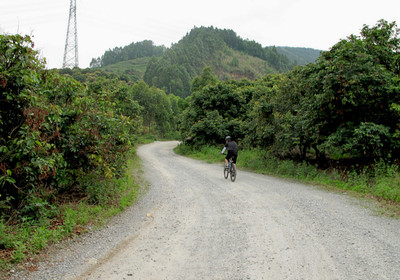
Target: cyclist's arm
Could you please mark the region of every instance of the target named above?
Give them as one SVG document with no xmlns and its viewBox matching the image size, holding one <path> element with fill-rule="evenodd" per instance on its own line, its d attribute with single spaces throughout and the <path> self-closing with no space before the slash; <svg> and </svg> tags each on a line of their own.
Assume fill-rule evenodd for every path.
<svg viewBox="0 0 400 280">
<path fill-rule="evenodd" d="M 226 152 L 226 148 L 225 146 L 221 152 L 221 154 L 224 154 L 225 150 Z"/>
</svg>

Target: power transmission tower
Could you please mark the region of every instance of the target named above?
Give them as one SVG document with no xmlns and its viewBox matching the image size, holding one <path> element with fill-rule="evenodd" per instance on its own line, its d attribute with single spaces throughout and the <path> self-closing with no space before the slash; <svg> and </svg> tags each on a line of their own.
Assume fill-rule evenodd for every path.
<svg viewBox="0 0 400 280">
<path fill-rule="evenodd" d="M 70 0 L 70 7 L 68 23 L 64 54 L 63 63 L 63 68 L 71 68 L 78 67 L 78 49 L 77 32 L 76 9 L 76 0 Z"/>
</svg>

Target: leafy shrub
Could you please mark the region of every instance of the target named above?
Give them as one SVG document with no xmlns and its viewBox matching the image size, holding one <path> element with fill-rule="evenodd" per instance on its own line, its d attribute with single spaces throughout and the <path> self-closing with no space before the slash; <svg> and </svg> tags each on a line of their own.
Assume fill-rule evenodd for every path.
<svg viewBox="0 0 400 280">
<path fill-rule="evenodd" d="M 37 52 L 32 50 L 33 43 L 28 36 L 23 37 L 19 35 L 0 35 L 0 81 L 0 98 L 1 102 L 0 119 L 0 169 L 1 175 L 0 204 L 6 205 L 1 214 L 5 212 L 9 213 L 15 208 L 25 206 L 23 202 L 29 193 L 36 188 L 51 190 L 55 180 L 56 170 L 65 164 L 62 155 L 57 149 L 57 143 L 59 136 L 60 116 L 61 112 L 60 108 L 46 103 L 46 99 L 41 93 L 41 85 L 45 77 L 44 64 L 38 57 Z"/>
<path fill-rule="evenodd" d="M 109 79 L 93 76 L 86 86 L 67 76 L 61 76 L 54 71 L 47 71 L 37 52 L 33 50 L 33 43 L 28 36 L 12 35 L 0 35 L 0 100 L 1 112 L 0 119 L 0 216 L 10 217 L 16 212 L 26 221 L 37 221 L 44 217 L 51 217 L 52 205 L 63 194 L 70 194 L 80 190 L 79 196 L 85 196 L 85 191 L 90 195 L 92 203 L 103 203 L 109 194 L 106 180 L 122 176 L 128 153 L 135 141 L 136 128 L 140 126 L 139 105 L 131 96 L 125 83 L 116 79 Z M 85 176 L 96 176 L 89 185 L 79 188 Z"/>
</svg>

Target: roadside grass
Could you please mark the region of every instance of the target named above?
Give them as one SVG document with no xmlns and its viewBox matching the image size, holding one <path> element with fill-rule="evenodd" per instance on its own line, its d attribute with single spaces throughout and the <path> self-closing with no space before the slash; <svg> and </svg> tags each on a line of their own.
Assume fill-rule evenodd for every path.
<svg viewBox="0 0 400 280">
<path fill-rule="evenodd" d="M 332 190 L 340 192 L 345 192 L 354 196 L 366 198 L 374 201 L 378 203 L 378 211 L 386 215 L 398 218 L 400 217 L 400 170 L 398 166 L 394 165 L 389 165 L 383 162 L 379 162 L 374 165 L 367 168 L 360 169 L 356 167 L 351 170 L 342 171 L 336 169 L 322 170 L 306 162 L 299 163 L 289 160 L 280 160 L 275 157 L 266 151 L 258 149 L 251 149 L 249 150 L 240 150 L 237 165 L 240 168 L 254 172 L 289 179 L 293 179 L 305 183 L 317 185 Z M 206 146 L 193 148 L 193 147 L 181 144 L 176 147 L 174 151 L 178 154 L 205 161 L 209 163 L 223 163 L 223 157 L 220 153 L 223 147 Z"/>
<path fill-rule="evenodd" d="M 141 144 L 148 144 L 154 142 L 156 140 L 156 136 L 152 134 L 146 134 L 144 135 L 140 135 L 137 140 L 138 143 Z"/>
<path fill-rule="evenodd" d="M 7 276 L 10 269 L 27 269 L 34 270 L 36 266 L 35 262 L 41 258 L 40 252 L 41 252 L 50 245 L 69 238 L 74 238 L 90 230 L 100 227 L 109 221 L 113 217 L 137 201 L 146 190 L 147 186 L 142 177 L 140 161 L 133 150 L 128 160 L 124 176 L 117 179 L 111 179 L 106 185 L 111 188 L 114 195 L 112 200 L 101 204 L 93 205 L 87 198 L 81 198 L 79 201 L 73 200 L 66 201 L 57 205 L 43 205 L 42 216 L 36 220 L 24 220 L 16 224 L 10 224 L 3 220 L 0 220 L 0 275 Z"/>
<path fill-rule="evenodd" d="M 221 155 L 222 146 L 220 150 L 216 147 L 208 146 L 204 146 L 196 148 L 182 144 L 179 144 L 174 150 L 176 153 L 182 155 L 190 157 L 194 159 L 202 160 L 211 163 L 223 162 L 225 156 Z"/>
</svg>

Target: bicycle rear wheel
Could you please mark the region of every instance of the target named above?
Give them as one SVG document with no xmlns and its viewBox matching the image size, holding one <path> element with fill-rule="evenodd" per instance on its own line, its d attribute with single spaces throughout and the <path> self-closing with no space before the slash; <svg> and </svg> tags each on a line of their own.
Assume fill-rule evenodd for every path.
<svg viewBox="0 0 400 280">
<path fill-rule="evenodd" d="M 236 168 L 236 164 L 232 164 L 230 176 L 231 181 L 234 182 L 236 178 L 237 171 Z"/>
</svg>

